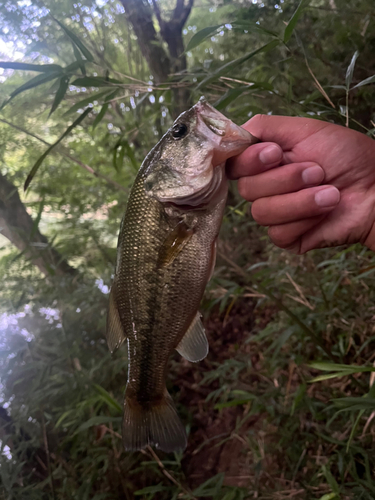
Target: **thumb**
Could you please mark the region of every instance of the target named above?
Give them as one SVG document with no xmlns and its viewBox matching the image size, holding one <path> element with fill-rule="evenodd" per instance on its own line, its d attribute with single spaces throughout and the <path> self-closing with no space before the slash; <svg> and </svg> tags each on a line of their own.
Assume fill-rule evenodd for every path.
<svg viewBox="0 0 375 500">
<path fill-rule="evenodd" d="M 291 117 L 267 115 L 256 115 L 243 125 L 244 128 L 257 137 L 263 142 L 274 142 L 280 145 L 284 151 L 292 150 L 295 145 L 331 124 L 314 119 L 298 117 Z"/>
</svg>

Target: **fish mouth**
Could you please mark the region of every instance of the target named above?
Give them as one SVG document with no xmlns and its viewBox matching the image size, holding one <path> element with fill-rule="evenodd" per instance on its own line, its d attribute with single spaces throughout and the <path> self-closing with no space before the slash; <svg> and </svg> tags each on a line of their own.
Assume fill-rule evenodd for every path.
<svg viewBox="0 0 375 500">
<path fill-rule="evenodd" d="M 213 169 L 213 172 L 211 178 L 207 184 L 197 191 L 194 191 L 183 196 L 163 197 L 157 196 L 157 192 L 153 197 L 157 199 L 161 203 L 171 205 L 188 210 L 189 209 L 205 208 L 215 199 L 217 194 L 224 183 L 226 183 L 226 179 L 224 169 L 224 163 Z"/>
<path fill-rule="evenodd" d="M 202 97 L 194 107 L 196 111 L 198 131 L 208 140 L 215 144 L 213 162 L 213 166 L 215 167 L 229 158 L 240 153 L 250 145 L 260 142 L 258 138 L 249 133 L 248 131 L 234 123 L 214 108 Z"/>
</svg>

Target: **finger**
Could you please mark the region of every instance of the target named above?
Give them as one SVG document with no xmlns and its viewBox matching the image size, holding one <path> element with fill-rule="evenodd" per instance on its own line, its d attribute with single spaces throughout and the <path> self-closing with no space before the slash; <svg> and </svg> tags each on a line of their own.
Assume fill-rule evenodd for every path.
<svg viewBox="0 0 375 500">
<path fill-rule="evenodd" d="M 320 166 L 313 162 L 298 163 L 291 164 L 276 168 L 270 170 L 254 176 L 243 177 L 238 180 L 238 190 L 240 195 L 248 201 L 254 201 L 259 198 L 267 197 L 295 192 L 310 186 L 317 185 L 324 181 L 324 171 Z"/>
<path fill-rule="evenodd" d="M 300 220 L 312 217 L 330 212 L 340 201 L 340 192 L 336 187 L 327 185 L 304 189 L 295 193 L 291 193 L 263 198 L 256 200 L 252 206 L 252 214 L 256 222 L 262 225 L 267 226 L 283 224 Z"/>
<path fill-rule="evenodd" d="M 302 237 L 305 233 L 313 228 L 323 220 L 326 216 L 321 214 L 320 216 L 312 217 L 308 219 L 301 220 L 294 222 L 280 225 L 270 226 L 268 230 L 268 234 L 274 244 L 279 247 L 290 251 L 297 254 L 301 252 L 301 245 Z"/>
<path fill-rule="evenodd" d="M 283 156 L 283 152 L 280 146 L 274 143 L 269 143 L 259 143 L 249 147 L 242 154 L 228 160 L 226 169 L 228 178 L 232 179 L 236 179 L 243 176 L 254 175 L 276 166 L 280 164 Z"/>
<path fill-rule="evenodd" d="M 308 137 L 331 125 L 330 123 L 324 122 L 318 120 L 299 117 L 291 117 L 267 115 L 256 115 L 243 125 L 243 127 L 264 142 L 274 142 L 280 145 L 284 151 L 292 150 L 294 146 Z"/>
</svg>

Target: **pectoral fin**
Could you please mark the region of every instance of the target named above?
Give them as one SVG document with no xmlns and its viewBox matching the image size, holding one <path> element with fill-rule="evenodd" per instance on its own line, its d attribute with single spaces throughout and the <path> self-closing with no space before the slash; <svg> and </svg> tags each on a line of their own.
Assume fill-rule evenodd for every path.
<svg viewBox="0 0 375 500">
<path fill-rule="evenodd" d="M 172 263 L 180 253 L 193 235 L 194 231 L 188 226 L 184 220 L 181 220 L 171 232 L 167 237 L 162 246 L 159 252 L 159 257 L 158 262 L 160 267 L 166 267 Z"/>
<path fill-rule="evenodd" d="M 112 353 L 119 348 L 126 338 L 121 322 L 120 317 L 117 306 L 115 296 L 114 287 L 113 285 L 109 297 L 109 306 L 107 315 L 106 336 L 108 346 L 111 352 Z"/>
<path fill-rule="evenodd" d="M 206 337 L 204 328 L 200 318 L 200 313 L 198 312 L 195 317 L 186 333 L 183 338 L 178 345 L 176 349 L 179 354 L 189 361 L 193 362 L 197 362 L 203 359 L 207 356 L 209 348 L 208 342 Z"/>
</svg>

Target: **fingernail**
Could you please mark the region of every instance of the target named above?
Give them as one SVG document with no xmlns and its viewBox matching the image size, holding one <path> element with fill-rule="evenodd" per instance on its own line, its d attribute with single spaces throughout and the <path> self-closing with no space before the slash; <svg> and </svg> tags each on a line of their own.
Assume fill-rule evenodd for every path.
<svg viewBox="0 0 375 500">
<path fill-rule="evenodd" d="M 302 172 L 302 178 L 304 183 L 308 185 L 313 185 L 318 184 L 322 181 L 324 177 L 324 173 L 323 169 L 319 166 L 318 165 L 314 165 L 314 166 L 309 167 Z"/>
<path fill-rule="evenodd" d="M 323 207 L 329 207 L 334 206 L 339 202 L 340 198 L 340 193 L 338 189 L 332 186 L 331 186 L 321 190 L 315 194 L 315 201 L 318 206 Z"/>
<path fill-rule="evenodd" d="M 277 162 L 281 160 L 281 152 L 280 150 L 277 146 L 271 145 L 263 149 L 259 154 L 259 158 L 262 163 L 266 165 L 272 164 Z"/>
</svg>

